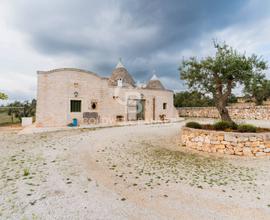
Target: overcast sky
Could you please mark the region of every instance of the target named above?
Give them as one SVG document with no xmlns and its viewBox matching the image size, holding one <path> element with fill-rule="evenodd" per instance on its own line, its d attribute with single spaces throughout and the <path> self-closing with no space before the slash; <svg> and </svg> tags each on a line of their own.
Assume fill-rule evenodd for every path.
<svg viewBox="0 0 270 220">
<path fill-rule="evenodd" d="M 212 40 L 225 41 L 242 52 L 255 53 L 262 56 L 265 60 L 270 61 L 270 0 L 265 0 L 143 0 L 0 0 L 0 91 L 7 93 L 11 100 L 24 100 L 34 98 L 36 94 L 36 70 L 48 70 L 56 68 L 71 67 L 80 68 L 92 71 L 104 76 L 110 75 L 120 56 L 125 66 L 134 77 L 136 81 L 146 82 L 154 72 L 158 75 L 165 86 L 170 89 L 177 90 L 183 89 L 183 84 L 179 78 L 178 68 L 183 57 L 197 56 L 201 57 L 213 53 Z"/>
</svg>

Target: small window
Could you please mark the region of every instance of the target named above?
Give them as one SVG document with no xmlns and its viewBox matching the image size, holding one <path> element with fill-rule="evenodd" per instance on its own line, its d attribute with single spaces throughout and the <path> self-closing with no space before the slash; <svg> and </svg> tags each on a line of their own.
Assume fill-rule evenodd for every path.
<svg viewBox="0 0 270 220">
<path fill-rule="evenodd" d="M 117 115 L 116 117 L 116 121 L 119 122 L 123 122 L 124 120 L 124 116 L 122 115 Z"/>
<path fill-rule="evenodd" d="M 81 112 L 81 100 L 71 100 L 70 103 L 70 111 L 73 112 Z"/>
<path fill-rule="evenodd" d="M 163 103 L 163 110 L 166 110 L 167 108 L 167 103 Z"/>
<path fill-rule="evenodd" d="M 97 102 L 92 102 L 91 105 L 91 109 L 93 110 L 97 109 Z"/>
<path fill-rule="evenodd" d="M 123 86 L 123 82 L 121 78 L 117 80 L 117 85 L 118 87 L 122 87 Z"/>
</svg>

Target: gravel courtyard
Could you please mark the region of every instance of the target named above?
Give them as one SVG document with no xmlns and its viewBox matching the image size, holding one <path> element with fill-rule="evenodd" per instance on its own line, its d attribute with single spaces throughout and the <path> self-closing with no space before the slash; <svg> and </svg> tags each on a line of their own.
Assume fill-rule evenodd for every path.
<svg viewBox="0 0 270 220">
<path fill-rule="evenodd" d="M 19 135 L 15 132 L 0 132 L 0 219 L 117 219 L 235 219 L 270 219 L 270 158 L 249 158 L 208 155 L 189 151 L 180 145 L 179 134 L 180 128 L 186 122 L 168 124 L 132 126 L 97 129 L 83 129 L 27 135 Z"/>
</svg>

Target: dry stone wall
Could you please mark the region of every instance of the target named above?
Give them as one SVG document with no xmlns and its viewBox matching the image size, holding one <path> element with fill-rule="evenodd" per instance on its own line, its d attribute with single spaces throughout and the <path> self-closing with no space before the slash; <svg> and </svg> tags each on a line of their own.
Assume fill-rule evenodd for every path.
<svg viewBox="0 0 270 220">
<path fill-rule="evenodd" d="M 215 153 L 215 152 L 232 155 L 247 156 L 270 156 L 270 133 L 244 133 L 212 131 L 207 130 L 195 129 L 183 127 L 181 131 L 181 141 L 183 146 L 201 151 Z"/>
<path fill-rule="evenodd" d="M 249 119 L 266 120 L 270 120 L 270 106 L 257 106 L 252 105 L 248 106 L 229 106 L 227 107 L 230 115 L 233 119 Z M 181 107 L 183 108 L 178 108 L 178 112 L 180 117 L 197 117 L 214 118 L 218 118 L 220 117 L 216 108 L 214 107 Z"/>
</svg>

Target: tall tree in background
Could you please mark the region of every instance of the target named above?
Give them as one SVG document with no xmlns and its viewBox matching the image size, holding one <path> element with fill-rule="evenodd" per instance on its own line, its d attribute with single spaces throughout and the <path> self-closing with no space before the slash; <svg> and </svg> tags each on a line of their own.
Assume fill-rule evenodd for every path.
<svg viewBox="0 0 270 220">
<path fill-rule="evenodd" d="M 262 105 L 264 100 L 265 102 L 270 96 L 270 81 L 265 79 L 263 78 L 265 77 L 258 76 L 254 76 L 248 83 L 247 81 L 244 90 L 245 95 L 251 98 L 254 98 L 255 100 L 257 105 Z"/>
<path fill-rule="evenodd" d="M 174 95 L 174 106 L 177 107 L 201 107 L 214 106 L 214 104 L 213 99 L 212 99 L 209 97 L 207 97 L 200 93 L 196 91 L 190 91 L 192 92 L 185 91 L 183 92 L 179 92 Z"/>
<path fill-rule="evenodd" d="M 211 94 L 213 97 L 217 110 L 218 110 L 222 120 L 233 122 L 226 107 L 230 96 L 232 95 L 232 89 L 236 87 L 236 85 L 244 85 L 253 78 L 257 76 L 265 77 L 264 76 L 262 71 L 267 69 L 266 62 L 262 60 L 255 55 L 249 57 L 244 54 L 241 54 L 225 43 L 221 44 L 214 42 L 214 46 L 216 50 L 215 56 L 211 57 L 210 56 L 200 60 L 198 60 L 194 57 L 183 61 L 179 69 L 180 73 L 180 78 L 185 81 L 190 89 L 206 94 Z"/>
<path fill-rule="evenodd" d="M 174 106 L 177 107 L 204 107 L 215 106 L 213 98 L 210 97 L 196 91 L 190 91 L 192 92 L 186 91 L 182 91 L 184 92 L 179 92 L 174 94 Z M 229 103 L 236 103 L 237 101 L 237 97 L 233 94 L 229 97 L 228 102 Z"/>
<path fill-rule="evenodd" d="M 21 120 L 22 117 L 28 117 L 35 116 L 36 110 L 36 101 L 34 98 L 31 102 L 27 101 L 23 102 L 16 101 L 6 106 L 9 107 L 8 114 L 8 115 L 12 116 L 12 122 L 14 117 L 17 118 L 18 118 Z"/>
<path fill-rule="evenodd" d="M 0 92 L 0 100 L 4 100 L 8 99 L 8 96 L 5 94 Z"/>
</svg>

